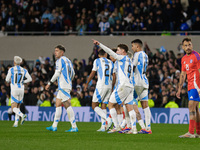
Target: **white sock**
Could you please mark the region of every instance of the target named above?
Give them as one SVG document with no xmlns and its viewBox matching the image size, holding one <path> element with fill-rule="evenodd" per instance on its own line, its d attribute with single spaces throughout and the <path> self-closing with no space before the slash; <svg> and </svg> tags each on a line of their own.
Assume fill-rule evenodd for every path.
<svg viewBox="0 0 200 150">
<path fill-rule="evenodd" d="M 136 128 L 136 114 L 134 110 L 131 110 L 129 113 L 132 127 L 132 129 Z"/>
<path fill-rule="evenodd" d="M 114 125 L 117 129 L 119 126 L 117 116 L 117 112 L 115 108 L 111 108 L 113 109 L 110 109 L 110 114 L 112 118 L 112 120 L 114 124 Z"/>
<path fill-rule="evenodd" d="M 105 128 L 106 123 L 106 119 L 105 119 L 101 117 L 101 124 L 102 122 L 101 128 Z M 106 109 L 102 109 L 102 110 L 107 116 L 107 110 Z"/>
<path fill-rule="evenodd" d="M 24 114 L 20 111 L 20 109 L 15 107 L 14 109 L 13 107 L 13 112 L 18 115 L 18 116 L 23 117 Z"/>
<path fill-rule="evenodd" d="M 126 123 L 126 119 L 123 119 L 123 120 L 120 126 L 121 128 L 125 128 Z"/>
<path fill-rule="evenodd" d="M 131 128 L 131 124 L 130 117 L 125 105 L 123 107 L 124 110 L 126 123 L 128 128 Z"/>
<path fill-rule="evenodd" d="M 54 121 L 52 127 L 57 127 L 58 123 L 60 119 L 60 117 L 62 113 L 62 107 L 60 106 L 61 107 L 56 107 L 56 113 L 55 111 Z"/>
<path fill-rule="evenodd" d="M 15 114 L 15 120 L 14 124 L 18 125 L 19 119 L 19 115 Z"/>
<path fill-rule="evenodd" d="M 148 107 L 144 109 L 145 119 L 146 128 L 147 130 L 151 130 L 151 115 L 150 108 Z"/>
<path fill-rule="evenodd" d="M 106 114 L 101 108 L 97 106 L 97 107 L 94 108 L 94 111 L 102 118 L 106 120 Z"/>
<path fill-rule="evenodd" d="M 117 118 L 118 118 L 119 125 L 121 125 L 123 121 L 123 114 L 117 114 Z"/>
<path fill-rule="evenodd" d="M 141 119 L 142 120 L 138 120 L 139 126 L 140 124 L 141 129 L 145 129 L 144 121 Z"/>
<path fill-rule="evenodd" d="M 72 126 L 72 128 L 76 128 L 77 126 L 75 121 L 74 112 L 71 106 L 70 106 L 66 109 L 68 116 L 69 120 Z"/>
</svg>

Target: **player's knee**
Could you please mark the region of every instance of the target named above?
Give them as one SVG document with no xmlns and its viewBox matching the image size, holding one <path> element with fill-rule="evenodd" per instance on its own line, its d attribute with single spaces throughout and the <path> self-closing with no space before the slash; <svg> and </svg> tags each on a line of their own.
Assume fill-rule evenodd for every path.
<svg viewBox="0 0 200 150">
<path fill-rule="evenodd" d="M 108 104 L 102 103 L 101 106 L 102 109 L 106 109 L 106 105 Z"/>
<path fill-rule="evenodd" d="M 115 106 L 114 103 L 109 102 L 108 106 L 110 110 L 111 109 L 116 107 Z"/>
<path fill-rule="evenodd" d="M 190 112 L 191 111 L 196 111 L 196 107 L 193 102 L 189 102 L 188 107 Z"/>
<path fill-rule="evenodd" d="M 148 106 L 148 101 L 144 101 L 142 102 L 141 103 L 143 109 L 144 109 L 150 106 Z"/>
<path fill-rule="evenodd" d="M 92 109 L 94 110 L 96 106 L 97 108 L 99 104 L 97 103 L 92 102 Z"/>
</svg>

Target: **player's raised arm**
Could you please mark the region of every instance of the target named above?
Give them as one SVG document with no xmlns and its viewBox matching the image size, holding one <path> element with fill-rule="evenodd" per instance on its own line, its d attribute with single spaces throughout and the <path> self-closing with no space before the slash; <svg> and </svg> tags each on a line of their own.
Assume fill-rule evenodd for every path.
<svg viewBox="0 0 200 150">
<path fill-rule="evenodd" d="M 97 45 L 98 45 L 110 55 L 114 58 L 118 60 L 121 60 L 123 57 L 119 55 L 114 52 L 112 51 L 114 50 L 112 50 L 98 41 L 93 39 L 92 39 L 94 44 Z"/>
</svg>

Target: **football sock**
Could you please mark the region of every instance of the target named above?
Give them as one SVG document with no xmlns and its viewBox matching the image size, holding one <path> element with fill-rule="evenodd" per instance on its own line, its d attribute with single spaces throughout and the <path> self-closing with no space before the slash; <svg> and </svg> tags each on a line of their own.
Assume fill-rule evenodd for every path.
<svg viewBox="0 0 200 150">
<path fill-rule="evenodd" d="M 190 120 L 189 125 L 189 132 L 192 134 L 194 134 L 195 122 L 195 120 Z"/>
<path fill-rule="evenodd" d="M 144 109 L 145 119 L 146 128 L 147 130 L 151 130 L 151 115 L 150 108 L 148 107 Z"/>
<path fill-rule="evenodd" d="M 117 114 L 117 118 L 118 118 L 119 125 L 121 125 L 123 121 L 123 114 Z"/>
<path fill-rule="evenodd" d="M 15 120 L 14 124 L 18 124 L 19 119 L 19 115 L 15 114 Z"/>
<path fill-rule="evenodd" d="M 13 107 L 13 112 L 18 115 L 18 116 L 23 117 L 24 114 L 20 111 L 20 109 L 15 107 L 14 109 Z"/>
<path fill-rule="evenodd" d="M 138 120 L 139 126 L 140 124 L 141 129 L 145 129 L 144 121 L 141 119 L 142 120 Z"/>
<path fill-rule="evenodd" d="M 128 128 L 131 128 L 131 123 L 128 111 L 127 110 L 125 104 L 123 107 L 124 110 L 126 123 Z"/>
<path fill-rule="evenodd" d="M 196 122 L 196 132 L 199 136 L 200 134 L 200 122 Z"/>
<path fill-rule="evenodd" d="M 122 115 L 123 113 L 123 119 L 125 119 L 125 114 L 123 110 Z"/>
<path fill-rule="evenodd" d="M 61 107 L 56 107 L 56 113 L 55 111 L 54 121 L 52 127 L 57 127 L 58 123 L 60 119 L 60 117 L 62 113 L 62 107 L 60 106 Z"/>
<path fill-rule="evenodd" d="M 75 121 L 74 112 L 71 106 L 70 106 L 66 109 L 68 116 L 69 120 L 72 126 L 72 128 L 76 128 L 77 126 Z"/>
<path fill-rule="evenodd" d="M 125 128 L 126 123 L 126 119 L 123 119 L 123 120 L 120 126 L 121 128 Z"/>
<path fill-rule="evenodd" d="M 95 107 L 94 110 L 100 117 L 106 120 L 106 114 L 101 108 L 97 107 Z"/>
<path fill-rule="evenodd" d="M 106 123 L 106 119 L 105 119 L 101 117 L 101 123 L 102 123 L 101 127 L 104 128 L 105 128 Z M 102 111 L 106 114 L 107 114 L 107 110 L 106 109 L 102 109 Z"/>
<path fill-rule="evenodd" d="M 117 129 L 119 126 L 117 117 L 117 113 L 115 108 L 111 108 L 113 109 L 110 109 L 110 114 L 112 118 L 112 120 L 114 124 L 114 125 Z"/>
<path fill-rule="evenodd" d="M 131 124 L 132 126 L 131 125 L 132 129 L 136 128 L 136 114 L 134 110 L 131 110 L 129 113 L 130 118 L 131 122 Z"/>
</svg>

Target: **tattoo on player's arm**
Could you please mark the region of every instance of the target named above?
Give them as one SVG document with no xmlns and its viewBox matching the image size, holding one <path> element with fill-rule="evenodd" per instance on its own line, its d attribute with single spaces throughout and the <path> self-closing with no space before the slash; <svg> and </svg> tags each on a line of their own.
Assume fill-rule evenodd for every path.
<svg viewBox="0 0 200 150">
<path fill-rule="evenodd" d="M 180 78 L 179 87 L 183 88 L 182 87 L 185 80 L 186 75 L 185 72 L 181 72 Z"/>
<path fill-rule="evenodd" d="M 196 115 L 196 112 L 194 111 L 190 112 L 189 111 L 189 115 Z"/>
</svg>

